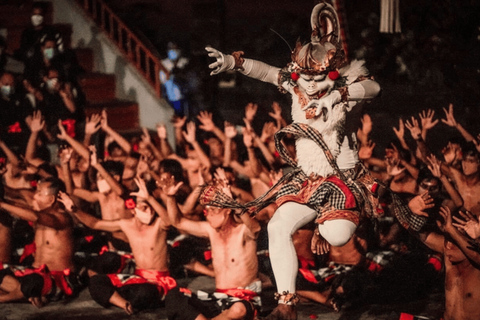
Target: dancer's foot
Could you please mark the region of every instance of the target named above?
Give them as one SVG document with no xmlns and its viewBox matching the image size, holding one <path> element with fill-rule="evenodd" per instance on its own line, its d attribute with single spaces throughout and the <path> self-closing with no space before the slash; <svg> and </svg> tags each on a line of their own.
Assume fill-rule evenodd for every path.
<svg viewBox="0 0 480 320">
<path fill-rule="evenodd" d="M 268 316 L 260 319 L 267 320 L 296 320 L 297 318 L 297 313 L 295 305 L 279 304 L 278 305 Z"/>
</svg>

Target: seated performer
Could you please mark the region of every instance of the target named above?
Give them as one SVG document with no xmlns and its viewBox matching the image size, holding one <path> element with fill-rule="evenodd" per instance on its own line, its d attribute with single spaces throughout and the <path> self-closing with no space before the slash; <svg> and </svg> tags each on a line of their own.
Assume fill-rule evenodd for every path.
<svg viewBox="0 0 480 320">
<path fill-rule="evenodd" d="M 73 240 L 73 220 L 59 205 L 57 197 L 60 187 L 59 181 L 55 178 L 47 178 L 39 181 L 36 191 L 33 197 L 33 209 L 28 209 L 12 205 L 4 202 L 0 202 L 0 209 L 4 210 L 13 215 L 34 223 L 35 233 L 35 244 L 36 250 L 31 268 L 19 267 L 12 266 L 0 271 L 0 302 L 6 302 L 27 299 L 35 306 L 40 307 L 50 300 L 57 299 L 64 295 L 72 296 L 77 288 L 73 284 L 75 280 L 73 258 L 74 249 Z"/>
<path fill-rule="evenodd" d="M 92 298 L 101 305 L 106 307 L 111 304 L 124 309 L 127 314 L 132 314 L 134 311 L 159 307 L 164 297 L 170 289 L 176 286 L 175 280 L 169 276 L 166 238 L 169 225 L 168 218 L 164 208 L 152 197 L 148 193 L 145 183 L 140 179 L 136 179 L 140 191 L 133 194 L 137 196 L 137 201 L 133 217 L 115 220 L 100 220 L 79 210 L 74 206 L 72 201 L 66 194 L 62 194 L 62 200 L 68 212 L 72 213 L 84 224 L 93 229 L 112 232 L 123 231 L 128 238 L 136 264 L 134 275 L 128 274 L 120 274 L 96 275 L 90 278 L 89 288 Z"/>
<path fill-rule="evenodd" d="M 239 217 L 233 213 L 232 209 L 207 206 L 205 208 L 206 221 L 195 221 L 184 218 L 178 208 L 174 195 L 182 183 L 173 186 L 173 181 L 168 181 L 163 189 L 167 196 L 167 209 L 172 225 L 180 230 L 198 237 L 208 238 L 211 244 L 212 262 L 215 275 L 216 292 L 207 298 L 188 292 L 188 289 L 180 288 L 170 291 L 166 299 L 166 304 L 168 319 L 186 319 L 190 320 L 197 319 L 254 319 L 255 311 L 254 306 L 259 306 L 260 302 L 261 282 L 258 275 L 257 245 L 256 241 L 260 228 L 259 222 L 245 214 Z M 227 180 L 223 172 L 218 183 L 227 188 Z"/>
</svg>

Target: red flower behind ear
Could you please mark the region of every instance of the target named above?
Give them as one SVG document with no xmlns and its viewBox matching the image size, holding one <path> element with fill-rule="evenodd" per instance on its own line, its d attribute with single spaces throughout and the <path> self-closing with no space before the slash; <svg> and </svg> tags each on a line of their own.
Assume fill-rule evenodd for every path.
<svg viewBox="0 0 480 320">
<path fill-rule="evenodd" d="M 331 71 L 328 73 L 328 77 L 332 80 L 334 80 L 338 79 L 339 75 L 339 73 L 336 69 L 335 71 Z"/>
<path fill-rule="evenodd" d="M 125 200 L 125 207 L 128 209 L 134 209 L 136 206 L 135 200 L 131 198 Z"/>
<path fill-rule="evenodd" d="M 298 73 L 294 72 L 292 72 L 291 75 L 291 79 L 296 82 L 299 78 L 300 77 Z"/>
</svg>

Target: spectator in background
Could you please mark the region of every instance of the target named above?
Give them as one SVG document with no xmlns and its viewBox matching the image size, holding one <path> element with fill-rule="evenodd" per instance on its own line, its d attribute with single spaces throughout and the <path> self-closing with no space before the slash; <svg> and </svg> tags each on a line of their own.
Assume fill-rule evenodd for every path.
<svg viewBox="0 0 480 320">
<path fill-rule="evenodd" d="M 17 85 L 13 74 L 9 72 L 0 73 L 0 136 L 8 146 L 16 151 L 22 150 L 25 146 L 29 134 L 25 120 L 28 115 L 22 103 Z"/>
<path fill-rule="evenodd" d="M 63 51 L 63 39 L 59 31 L 54 27 L 45 23 L 45 14 L 46 12 L 45 3 L 39 2 L 35 2 L 32 6 L 31 25 L 22 32 L 20 48 L 15 52 L 15 56 L 19 59 L 25 62 L 32 58 L 36 52 L 40 50 L 40 43 L 47 37 L 51 37 L 55 43 L 59 51 Z"/>
<path fill-rule="evenodd" d="M 177 44 L 170 42 L 167 47 L 167 58 L 161 61 L 167 72 L 166 74 L 162 69 L 159 74 L 161 83 L 163 84 L 167 99 L 175 111 L 176 116 L 188 116 L 188 109 L 187 102 L 182 92 L 183 88 L 182 88 L 178 78 L 176 76 L 188 63 L 188 59 L 181 56 L 181 51 Z"/>
</svg>

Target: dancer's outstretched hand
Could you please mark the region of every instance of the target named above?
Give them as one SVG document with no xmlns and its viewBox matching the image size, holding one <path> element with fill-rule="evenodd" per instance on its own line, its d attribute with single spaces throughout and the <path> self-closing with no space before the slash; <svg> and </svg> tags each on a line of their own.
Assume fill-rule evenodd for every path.
<svg viewBox="0 0 480 320">
<path fill-rule="evenodd" d="M 229 55 L 225 55 L 221 52 L 214 48 L 210 47 L 206 47 L 205 49 L 208 53 L 208 56 L 211 57 L 215 58 L 217 60 L 215 62 L 210 64 L 208 68 L 213 69 L 210 74 L 211 75 L 215 75 L 222 72 L 229 70 L 233 70 L 235 65 L 235 62 L 233 56 Z"/>
</svg>

